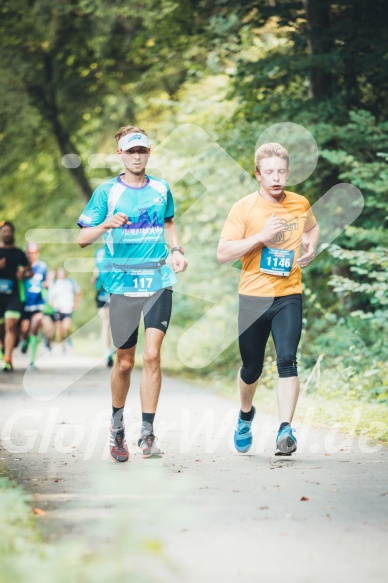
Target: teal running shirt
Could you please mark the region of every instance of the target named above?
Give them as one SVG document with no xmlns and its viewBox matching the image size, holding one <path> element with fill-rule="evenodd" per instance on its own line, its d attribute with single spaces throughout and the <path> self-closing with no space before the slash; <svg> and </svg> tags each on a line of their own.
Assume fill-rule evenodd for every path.
<svg viewBox="0 0 388 583">
<path fill-rule="evenodd" d="M 105 247 L 101 247 L 95 252 L 94 257 L 95 261 L 95 265 L 98 270 L 98 276 L 95 283 L 95 287 L 97 291 L 104 288 L 104 284 L 106 279 L 112 270 L 112 260 L 106 256 L 106 252 Z"/>
<path fill-rule="evenodd" d="M 130 187 L 123 182 L 120 175 L 101 184 L 94 192 L 88 204 L 80 216 L 77 224 L 81 227 L 93 227 L 99 225 L 120 211 L 127 215 L 131 225 L 124 225 L 120 228 L 111 229 L 104 235 L 106 258 L 112 261 L 112 270 L 104 280 L 104 289 L 113 294 L 123 294 L 132 296 L 149 294 L 143 291 L 127 293 L 126 280 L 126 272 L 131 268 L 136 269 L 145 268 L 164 261 L 169 255 L 164 236 L 164 222 L 173 218 L 174 214 L 174 205 L 172 195 L 168 184 L 163 180 L 146 175 L 146 184 L 141 188 Z M 160 288 L 168 287 L 177 282 L 176 277 L 170 267 L 164 264 L 160 268 Z M 152 288 L 151 293 L 156 292 Z"/>
</svg>

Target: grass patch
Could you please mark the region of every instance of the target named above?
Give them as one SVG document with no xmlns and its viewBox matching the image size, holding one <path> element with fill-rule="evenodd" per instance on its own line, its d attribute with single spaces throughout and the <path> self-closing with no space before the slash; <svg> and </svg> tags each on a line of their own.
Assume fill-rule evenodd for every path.
<svg viewBox="0 0 388 583">
<path fill-rule="evenodd" d="M 4 476 L 5 471 L 0 469 L 0 522 L 1 526 L 0 549 L 0 583 L 72 583 L 77 580 L 86 583 L 105 583 L 112 580 L 129 581 L 133 583 L 148 583 L 156 580 L 140 564 L 160 565 L 163 558 L 160 542 L 153 540 L 140 540 L 135 538 L 128 520 L 115 526 L 115 534 L 113 542 L 96 549 L 88 546 L 85 540 L 76 540 L 70 543 L 62 542 L 51 544 L 45 542 L 39 532 L 37 521 L 45 518 L 35 516 L 32 507 L 32 500 L 23 489 Z"/>
</svg>

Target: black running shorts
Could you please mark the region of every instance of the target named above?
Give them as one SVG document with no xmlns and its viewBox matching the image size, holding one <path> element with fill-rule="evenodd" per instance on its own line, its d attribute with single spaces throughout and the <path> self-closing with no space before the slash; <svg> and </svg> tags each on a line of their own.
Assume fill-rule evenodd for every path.
<svg viewBox="0 0 388 583">
<path fill-rule="evenodd" d="M 144 328 L 155 328 L 160 330 L 166 332 L 168 328 L 171 316 L 172 304 L 172 288 L 165 288 L 148 297 L 129 297 L 118 294 L 112 294 L 109 305 L 110 323 L 112 333 L 113 343 L 116 348 L 126 349 L 131 348 L 137 344 L 138 332 L 139 325 L 142 313 L 144 318 Z"/>
<path fill-rule="evenodd" d="M 21 317 L 23 311 L 24 305 L 21 301 L 18 294 L 0 294 L 0 320 L 4 319 L 5 312 L 10 312 L 19 313 Z"/>
</svg>

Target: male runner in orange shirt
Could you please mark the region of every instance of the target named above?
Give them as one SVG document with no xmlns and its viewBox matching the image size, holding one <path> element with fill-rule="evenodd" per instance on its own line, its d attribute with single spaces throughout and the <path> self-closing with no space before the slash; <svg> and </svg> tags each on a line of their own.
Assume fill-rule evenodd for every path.
<svg viewBox="0 0 388 583">
<path fill-rule="evenodd" d="M 319 229 L 307 199 L 295 193 L 284 190 L 289 174 L 289 158 L 287 150 L 277 143 L 269 143 L 261 146 L 255 153 L 255 176 L 260 185 L 259 190 L 243 198 L 232 207 L 222 231 L 217 254 L 220 263 L 242 259 L 242 273 L 239 289 L 239 345 L 242 362 L 238 377 L 241 400 L 241 408 L 234 436 L 235 448 L 240 452 L 247 452 L 252 444 L 252 423 L 255 413 L 255 408 L 252 403 L 263 365 L 266 344 L 271 331 L 274 340 L 277 357 L 278 378 L 277 395 L 280 425 L 276 441 L 276 455 L 289 455 L 297 450 L 297 442 L 291 424 L 299 393 L 299 384 L 296 354 L 302 327 L 302 301 L 301 268 L 307 266 L 313 259 L 319 235 Z M 300 258 L 300 245 L 304 246 L 305 254 Z"/>
</svg>

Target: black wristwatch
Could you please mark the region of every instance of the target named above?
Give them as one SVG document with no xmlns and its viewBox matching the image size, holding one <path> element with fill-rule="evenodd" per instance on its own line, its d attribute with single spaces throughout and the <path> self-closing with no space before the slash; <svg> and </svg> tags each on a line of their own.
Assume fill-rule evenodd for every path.
<svg viewBox="0 0 388 583">
<path fill-rule="evenodd" d="M 184 250 L 182 246 L 176 246 L 171 248 L 171 253 L 175 252 L 173 251 L 179 251 L 183 256 L 184 254 Z"/>
</svg>

